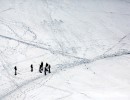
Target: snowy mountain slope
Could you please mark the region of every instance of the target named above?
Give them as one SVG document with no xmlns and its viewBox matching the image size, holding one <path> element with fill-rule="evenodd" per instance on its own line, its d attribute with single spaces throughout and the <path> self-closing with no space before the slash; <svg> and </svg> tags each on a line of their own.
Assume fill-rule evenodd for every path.
<svg viewBox="0 0 130 100">
<path fill-rule="evenodd" d="M 64 0 L 0 0 L 0 73 L 0 98 L 2 99 L 6 98 L 10 98 L 10 95 L 13 94 L 11 98 L 12 100 L 14 95 L 16 96 L 26 94 L 28 90 L 26 85 L 34 83 L 37 88 L 39 84 L 35 84 L 35 82 L 45 80 L 40 83 L 46 83 L 51 76 L 44 77 L 42 74 L 38 73 L 38 67 L 41 61 L 45 62 L 51 63 L 52 67 L 52 76 L 64 69 L 76 66 L 82 66 L 87 63 L 91 63 L 97 60 L 103 59 L 105 58 L 130 54 L 130 2 L 127 0 Z M 35 67 L 35 72 L 30 74 L 30 64 L 33 63 Z M 18 71 L 19 73 L 17 77 L 14 76 L 14 66 L 18 66 Z M 56 98 L 60 98 L 61 93 L 56 93 L 59 94 Z M 24 92 L 21 90 L 25 87 Z M 123 70 L 127 70 L 127 68 L 123 68 Z M 64 96 L 68 93 L 63 93 Z M 20 99 L 26 98 L 26 96 Z M 129 77 L 129 75 L 125 77 Z M 40 92 L 41 90 L 37 90 Z M 37 98 L 33 99 L 37 100 Z M 75 69 L 78 70 L 78 68 Z"/>
</svg>

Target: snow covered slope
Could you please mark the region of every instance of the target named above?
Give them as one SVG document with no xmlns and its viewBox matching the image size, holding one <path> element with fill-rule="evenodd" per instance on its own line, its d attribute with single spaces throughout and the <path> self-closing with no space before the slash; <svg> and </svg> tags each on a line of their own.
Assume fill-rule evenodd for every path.
<svg viewBox="0 0 130 100">
<path fill-rule="evenodd" d="M 119 100 L 121 93 L 124 93 L 121 99 L 126 100 L 130 99 L 129 95 L 130 89 L 129 81 L 130 75 L 128 71 L 130 64 L 124 61 L 129 61 L 129 56 L 123 56 L 129 54 L 130 54 L 130 4 L 129 0 L 0 0 L 0 99 L 12 99 L 10 100 L 18 99 L 22 100 L 24 99 L 28 100 L 32 99 L 37 100 L 44 100 L 40 96 L 50 95 L 46 99 L 50 100 L 59 99 L 64 99 L 68 100 L 77 99 L 86 100 L 92 98 L 98 100 L 106 100 L 115 99 Z M 52 74 L 45 77 L 43 74 L 38 73 L 38 68 L 41 61 L 43 61 L 45 66 L 46 61 L 52 65 Z M 84 95 L 88 94 L 87 95 L 88 98 L 82 98 L 82 94 L 77 94 L 73 91 L 79 91 L 84 88 Z M 106 65 L 106 69 L 110 72 L 110 76 L 99 77 L 96 72 L 103 76 L 107 72 L 104 68 L 104 64 Z M 127 64 L 118 64 L 117 60 L 121 58 L 119 57 L 114 60 L 110 58 L 117 56 L 122 56 L 120 62 L 124 62 Z M 18 75 L 14 77 L 14 66 L 18 66 Z M 85 67 L 84 66 L 86 63 L 86 68 L 88 68 L 88 62 L 95 72 L 92 71 L 92 69 L 83 71 Z M 57 79 L 62 73 L 67 76 L 61 80 Z M 33 73 L 30 72 L 30 65 L 33 64 L 35 69 Z M 122 74 L 123 73 L 123 78 L 117 79 L 112 77 Z M 101 62 L 97 66 L 93 64 L 96 60 L 101 60 Z M 104 58 L 109 59 L 112 63 L 106 61 L 102 61 Z M 65 80 L 72 80 L 67 86 Z M 117 89 L 115 89 L 116 85 L 115 80 L 121 85 L 117 85 Z M 126 84 L 122 83 L 125 76 Z M 34 88 L 39 88 L 36 91 L 32 92 Z M 88 92 L 88 87 L 91 92 L 89 96 Z M 105 82 L 104 81 L 111 78 L 111 83 L 109 80 Z M 84 80 L 86 84 L 81 85 Z M 71 83 L 75 82 L 73 88 Z M 116 69 L 121 70 L 117 73 Z M 98 92 L 99 87 L 102 91 Z M 89 75 L 89 77 L 85 77 L 85 75 Z M 53 82 L 58 82 L 54 85 Z M 70 90 L 67 90 L 69 85 Z M 111 93 L 112 89 L 115 92 Z M 93 81 L 93 74 L 95 78 Z M 64 73 L 64 69 L 67 69 Z M 50 88 L 54 86 L 56 88 Z M 108 92 L 111 95 L 107 95 Z M 81 72 L 79 75 L 78 71 Z M 39 94 L 44 91 L 41 95 Z M 109 66 L 111 67 L 109 70 Z M 28 92 L 31 94 L 30 96 Z M 113 93 L 117 92 L 117 94 Z M 92 75 L 91 70 L 93 73 Z"/>
</svg>

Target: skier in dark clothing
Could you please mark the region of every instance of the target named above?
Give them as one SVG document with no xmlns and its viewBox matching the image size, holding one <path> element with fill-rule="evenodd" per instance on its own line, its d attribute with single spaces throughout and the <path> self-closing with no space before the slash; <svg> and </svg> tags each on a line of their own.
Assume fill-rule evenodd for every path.
<svg viewBox="0 0 130 100">
<path fill-rule="evenodd" d="M 45 76 L 47 71 L 48 71 L 47 67 L 45 67 L 44 72 Z"/>
<path fill-rule="evenodd" d="M 47 62 L 44 70 L 44 74 L 46 75 L 46 73 L 48 70 L 48 64 Z"/>
<path fill-rule="evenodd" d="M 41 69 L 41 65 L 40 64 L 39 71 L 41 73 L 42 73 Z"/>
<path fill-rule="evenodd" d="M 31 66 L 31 72 L 33 72 L 33 65 L 31 64 L 30 68 Z"/>
<path fill-rule="evenodd" d="M 15 68 L 15 75 L 17 75 L 17 67 L 15 65 L 14 70 Z"/>
<path fill-rule="evenodd" d="M 43 62 L 41 62 L 42 67 L 43 66 Z"/>
<path fill-rule="evenodd" d="M 48 68 L 49 73 L 51 73 L 51 70 L 50 72 L 51 65 L 49 65 Z"/>
<path fill-rule="evenodd" d="M 41 62 L 41 64 L 39 68 L 39 72 L 42 73 L 43 69 L 43 62 Z"/>
<path fill-rule="evenodd" d="M 48 67 L 49 64 L 47 62 L 45 67 Z"/>
<path fill-rule="evenodd" d="M 44 72 L 45 76 L 47 71 L 50 73 L 51 73 L 50 69 L 51 67 L 47 62 L 44 70 Z"/>
<path fill-rule="evenodd" d="M 41 71 L 43 71 L 43 62 L 41 62 Z"/>
</svg>

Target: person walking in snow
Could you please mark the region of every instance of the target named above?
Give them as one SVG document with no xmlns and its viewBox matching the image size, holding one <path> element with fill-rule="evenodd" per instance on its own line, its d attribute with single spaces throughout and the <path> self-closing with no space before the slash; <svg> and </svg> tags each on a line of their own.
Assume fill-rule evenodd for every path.
<svg viewBox="0 0 130 100">
<path fill-rule="evenodd" d="M 47 71 L 48 71 L 47 67 L 45 67 L 44 72 L 45 76 Z"/>
<path fill-rule="evenodd" d="M 43 71 L 43 62 L 41 62 L 41 71 Z"/>
<path fill-rule="evenodd" d="M 48 71 L 48 63 L 46 63 L 46 65 L 44 69 L 44 73 L 46 76 L 46 72 Z"/>
<path fill-rule="evenodd" d="M 49 64 L 47 62 L 45 67 L 48 67 Z"/>
<path fill-rule="evenodd" d="M 50 73 L 51 73 L 50 69 L 51 67 L 50 63 L 48 67 L 49 74 Z"/>
<path fill-rule="evenodd" d="M 42 61 L 39 68 L 39 72 L 42 73 L 43 69 L 43 63 Z"/>
<path fill-rule="evenodd" d="M 45 76 L 47 71 L 50 73 L 51 73 L 51 69 L 50 71 L 51 65 L 47 63 L 46 64 L 44 71 Z"/>
<path fill-rule="evenodd" d="M 31 64 L 30 68 L 31 66 L 31 72 L 33 72 L 33 65 Z"/>
<path fill-rule="evenodd" d="M 41 64 L 39 67 L 39 72 L 42 73 L 41 68 Z"/>
<path fill-rule="evenodd" d="M 15 71 L 15 75 L 17 75 L 17 67 L 15 65 L 14 69 Z"/>
</svg>

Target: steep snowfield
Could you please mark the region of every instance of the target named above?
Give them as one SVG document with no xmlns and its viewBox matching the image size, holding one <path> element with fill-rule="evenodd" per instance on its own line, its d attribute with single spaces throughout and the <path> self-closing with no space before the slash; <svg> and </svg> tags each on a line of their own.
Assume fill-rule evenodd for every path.
<svg viewBox="0 0 130 100">
<path fill-rule="evenodd" d="M 57 99 L 74 100 L 87 100 L 91 99 L 96 100 L 129 100 L 130 86 L 130 63 L 129 65 L 130 56 L 127 54 L 130 54 L 130 4 L 129 0 L 0 0 L 0 99 L 15 100 L 44 100 L 42 99 L 51 100 Z M 46 76 L 42 74 L 38 73 L 38 68 L 41 61 L 43 61 L 45 66 L 46 61 L 52 65 L 52 73 Z M 18 75 L 14 77 L 14 66 L 18 66 Z M 30 66 L 32 63 L 34 66 L 34 71 L 32 74 L 30 71 Z"/>
</svg>

